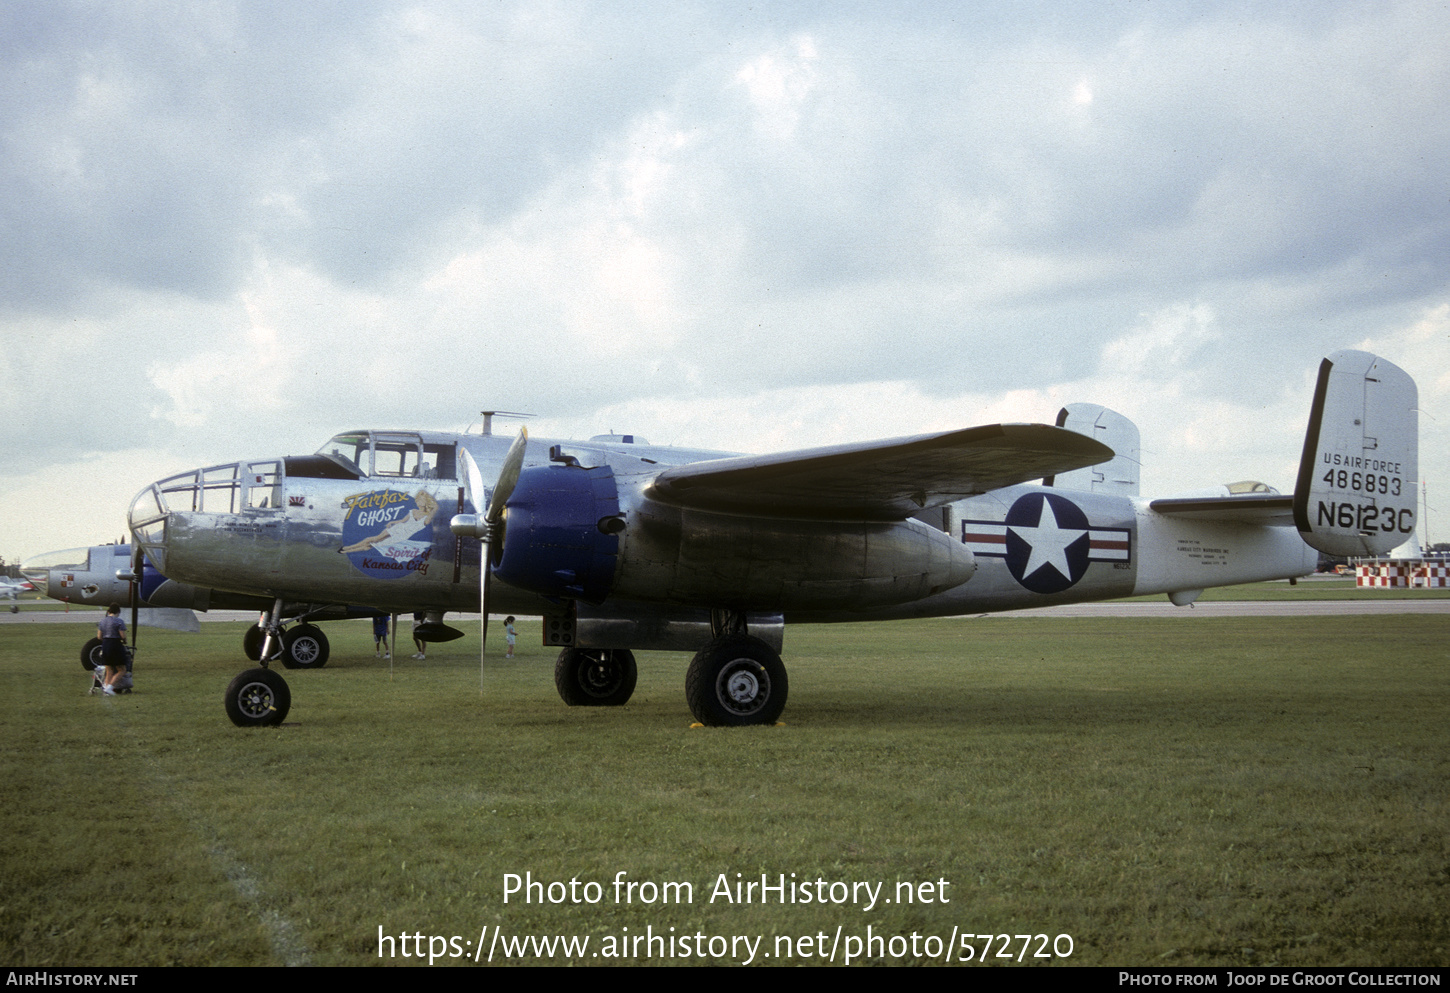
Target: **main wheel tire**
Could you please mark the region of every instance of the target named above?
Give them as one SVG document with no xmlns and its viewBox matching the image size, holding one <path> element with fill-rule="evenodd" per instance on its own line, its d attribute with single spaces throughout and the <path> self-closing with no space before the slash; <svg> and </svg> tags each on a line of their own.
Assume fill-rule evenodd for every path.
<svg viewBox="0 0 1450 993">
<path fill-rule="evenodd" d="M 319 627 L 309 624 L 304 624 L 282 633 L 283 649 L 281 659 L 285 668 L 294 669 L 320 668 L 326 664 L 330 653 L 329 641 Z"/>
<path fill-rule="evenodd" d="M 777 653 L 760 639 L 745 635 L 736 635 L 712 642 L 694 656 L 687 671 L 686 686 L 687 702 L 697 721 L 706 726 L 742 726 L 775 723 L 784 709 L 788 693 L 788 682 L 785 668 Z"/>
<path fill-rule="evenodd" d="M 282 724 L 290 708 L 290 690 L 284 678 L 272 670 L 258 667 L 244 671 L 232 680 L 226 692 L 225 705 L 228 718 L 238 727 L 256 727 Z"/>
<path fill-rule="evenodd" d="M 266 632 L 257 624 L 253 624 L 246 631 L 243 638 L 243 648 L 245 656 L 250 660 L 255 662 L 260 660 Z"/>
<path fill-rule="evenodd" d="M 620 649 L 610 650 L 597 650 L 565 649 L 560 654 L 555 667 L 556 686 L 562 700 L 569 706 L 621 706 L 630 699 L 637 683 L 637 666 L 632 652 Z"/>
<path fill-rule="evenodd" d="M 100 638 L 92 638 L 84 644 L 81 653 L 81 664 L 86 671 L 93 671 L 97 668 L 104 666 L 102 643 Z"/>
</svg>

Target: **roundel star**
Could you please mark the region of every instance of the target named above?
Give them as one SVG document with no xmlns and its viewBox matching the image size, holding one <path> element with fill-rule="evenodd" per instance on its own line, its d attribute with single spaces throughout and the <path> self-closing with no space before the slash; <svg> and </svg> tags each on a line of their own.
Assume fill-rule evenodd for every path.
<svg viewBox="0 0 1450 993">
<path fill-rule="evenodd" d="M 1027 589 L 1042 594 L 1061 592 L 1076 584 L 1086 571 L 1089 563 L 1090 534 L 1087 518 L 1078 506 L 1064 497 L 1053 494 L 1033 493 L 1019 498 L 1011 507 L 1006 517 L 1007 565 L 1014 578 Z"/>
</svg>

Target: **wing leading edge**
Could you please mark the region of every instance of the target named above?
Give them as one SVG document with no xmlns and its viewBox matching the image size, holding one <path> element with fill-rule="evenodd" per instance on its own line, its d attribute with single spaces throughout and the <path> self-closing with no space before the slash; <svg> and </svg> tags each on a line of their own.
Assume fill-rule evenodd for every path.
<svg viewBox="0 0 1450 993">
<path fill-rule="evenodd" d="M 903 520 L 923 509 L 1000 488 L 1107 461 L 1115 457 L 1111 448 L 1076 432 L 1043 424 L 995 424 L 948 432 L 758 456 L 745 456 L 697 463 L 668 469 L 654 480 L 652 495 L 666 502 L 701 509 L 772 516 L 883 521 Z"/>
</svg>

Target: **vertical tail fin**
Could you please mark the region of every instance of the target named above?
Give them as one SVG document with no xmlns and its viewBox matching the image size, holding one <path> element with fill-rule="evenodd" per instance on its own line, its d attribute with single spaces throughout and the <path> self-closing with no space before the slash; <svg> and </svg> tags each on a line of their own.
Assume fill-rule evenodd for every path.
<svg viewBox="0 0 1450 993">
<path fill-rule="evenodd" d="M 1071 403 L 1062 408 L 1057 417 L 1056 424 L 1092 438 L 1112 449 L 1116 456 L 1108 462 L 1059 474 L 1044 480 L 1044 485 L 1065 489 L 1139 496 L 1140 458 L 1140 440 L 1138 428 L 1131 420 L 1116 411 L 1092 403 Z"/>
<path fill-rule="evenodd" d="M 1418 473 L 1417 388 L 1412 378 L 1402 369 L 1370 353 L 1346 350 L 1333 353 L 1321 364 L 1294 497 L 1294 522 L 1307 543 L 1326 554 L 1348 556 L 1381 555 L 1405 542 L 1415 531 Z"/>
</svg>

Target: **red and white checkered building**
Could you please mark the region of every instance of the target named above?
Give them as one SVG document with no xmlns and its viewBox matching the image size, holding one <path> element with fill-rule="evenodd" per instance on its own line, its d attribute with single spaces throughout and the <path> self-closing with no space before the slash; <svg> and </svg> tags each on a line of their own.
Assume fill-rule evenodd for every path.
<svg viewBox="0 0 1450 993">
<path fill-rule="evenodd" d="M 1450 587 L 1450 565 L 1442 561 L 1429 562 L 1422 560 L 1397 559 L 1361 561 L 1356 566 L 1356 585 L 1360 587 L 1383 588 L 1441 588 Z"/>
</svg>

